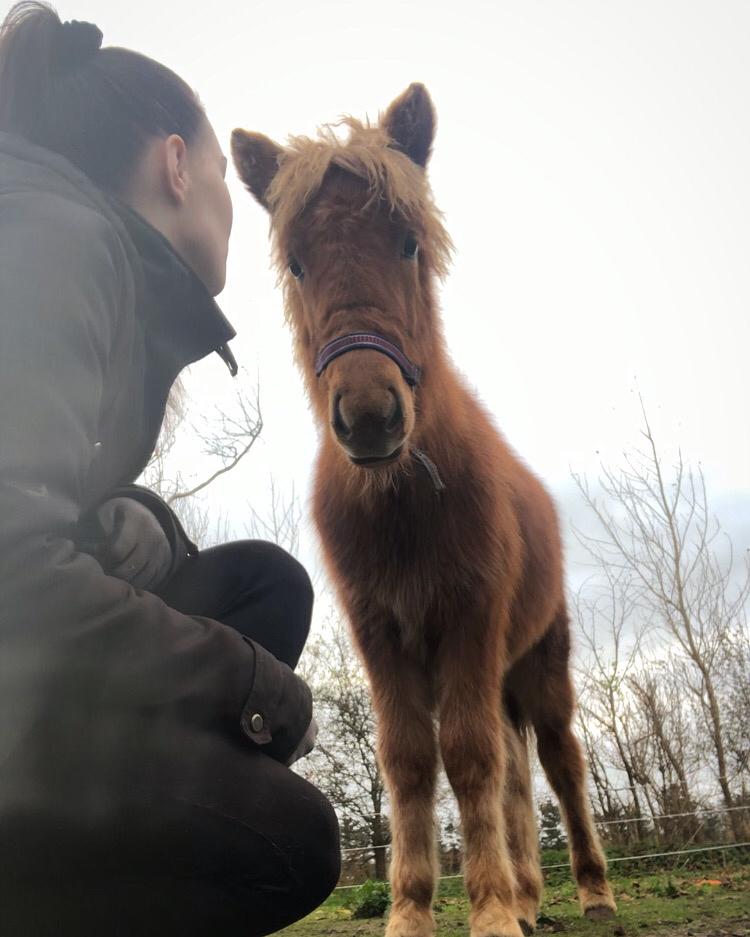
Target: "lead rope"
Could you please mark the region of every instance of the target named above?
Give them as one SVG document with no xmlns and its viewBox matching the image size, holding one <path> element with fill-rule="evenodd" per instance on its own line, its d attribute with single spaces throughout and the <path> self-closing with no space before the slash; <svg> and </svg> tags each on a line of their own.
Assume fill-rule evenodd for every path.
<svg viewBox="0 0 750 937">
<path fill-rule="evenodd" d="M 441 478 L 436 466 L 421 449 L 412 448 L 411 453 L 415 459 L 421 463 L 430 476 L 437 495 L 438 495 L 447 488 Z"/>
</svg>

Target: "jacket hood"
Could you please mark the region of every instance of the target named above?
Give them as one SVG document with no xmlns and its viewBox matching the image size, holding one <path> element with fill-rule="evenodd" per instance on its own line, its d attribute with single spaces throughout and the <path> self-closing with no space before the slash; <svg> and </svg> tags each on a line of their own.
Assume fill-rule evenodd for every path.
<svg viewBox="0 0 750 937">
<path fill-rule="evenodd" d="M 140 215 L 115 197 L 104 192 L 66 158 L 15 135 L 0 131 L 0 195 L 27 191 L 62 198 L 96 211 L 108 220 L 122 241 L 130 259 L 139 288 L 140 300 L 136 314 L 148 320 L 147 326 L 152 333 L 162 333 L 167 341 L 175 342 L 174 353 L 187 364 L 196 361 L 215 350 L 222 357 L 233 376 L 237 373 L 237 365 L 227 343 L 237 334 L 201 280 L 182 259 L 166 238 Z"/>
</svg>

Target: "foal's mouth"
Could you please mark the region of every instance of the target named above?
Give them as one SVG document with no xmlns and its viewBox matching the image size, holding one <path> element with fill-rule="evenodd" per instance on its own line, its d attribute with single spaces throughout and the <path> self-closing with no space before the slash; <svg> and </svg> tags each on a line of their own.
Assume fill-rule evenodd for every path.
<svg viewBox="0 0 750 937">
<path fill-rule="evenodd" d="M 369 468 L 386 465 L 396 461 L 401 456 L 404 447 L 403 444 L 387 456 L 358 458 L 350 456 L 351 462 L 357 466 Z"/>
</svg>

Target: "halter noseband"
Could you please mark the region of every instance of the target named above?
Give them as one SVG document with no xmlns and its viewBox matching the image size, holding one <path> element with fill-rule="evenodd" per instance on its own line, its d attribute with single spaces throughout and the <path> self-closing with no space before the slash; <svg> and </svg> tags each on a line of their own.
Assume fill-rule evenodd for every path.
<svg viewBox="0 0 750 937">
<path fill-rule="evenodd" d="M 315 369 L 318 378 L 332 361 L 338 357 L 353 350 L 362 349 L 375 350 L 391 358 L 399 367 L 407 383 L 412 387 L 418 386 L 421 379 L 421 369 L 410 361 L 400 348 L 377 333 L 359 332 L 346 335 L 333 340 L 323 347 L 316 358 Z"/>
<path fill-rule="evenodd" d="M 348 352 L 359 349 L 375 350 L 389 357 L 397 364 L 410 387 L 414 388 L 421 382 L 421 369 L 408 358 L 399 347 L 377 333 L 358 332 L 342 336 L 330 342 L 322 348 L 316 359 L 315 366 L 316 377 L 320 376 L 334 359 Z M 435 492 L 439 496 L 446 488 L 435 465 L 422 450 L 413 448 L 410 453 L 425 468 L 431 479 Z"/>
</svg>

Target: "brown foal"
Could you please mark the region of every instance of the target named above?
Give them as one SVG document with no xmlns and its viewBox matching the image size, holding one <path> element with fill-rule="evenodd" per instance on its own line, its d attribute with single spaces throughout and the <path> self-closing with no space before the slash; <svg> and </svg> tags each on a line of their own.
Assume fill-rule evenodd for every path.
<svg viewBox="0 0 750 937">
<path fill-rule="evenodd" d="M 390 870 L 393 900 L 386 937 L 429 937 L 434 931 L 432 904 L 437 874 L 434 822 L 435 780 L 441 758 L 461 812 L 472 937 L 515 937 L 534 928 L 542 887 L 527 746 L 533 728 L 542 764 L 563 808 L 582 909 L 589 917 L 610 916 L 615 907 L 589 808 L 581 749 L 571 729 L 575 697 L 569 669 L 570 644 L 556 513 L 548 493 L 512 452 L 448 359 L 437 308 L 434 280 L 446 274 L 451 245 L 431 196 L 425 169 L 434 139 L 434 110 L 424 86 L 414 84 L 391 105 L 376 127 L 348 119 L 349 138 L 342 142 L 329 127 L 316 138 L 292 138 L 286 148 L 261 135 L 237 130 L 232 139 L 233 158 L 247 188 L 269 212 L 297 359 L 321 432 L 314 493 L 314 512 L 328 565 L 370 678 L 377 717 L 379 752 L 392 803 L 393 856 Z"/>
</svg>

